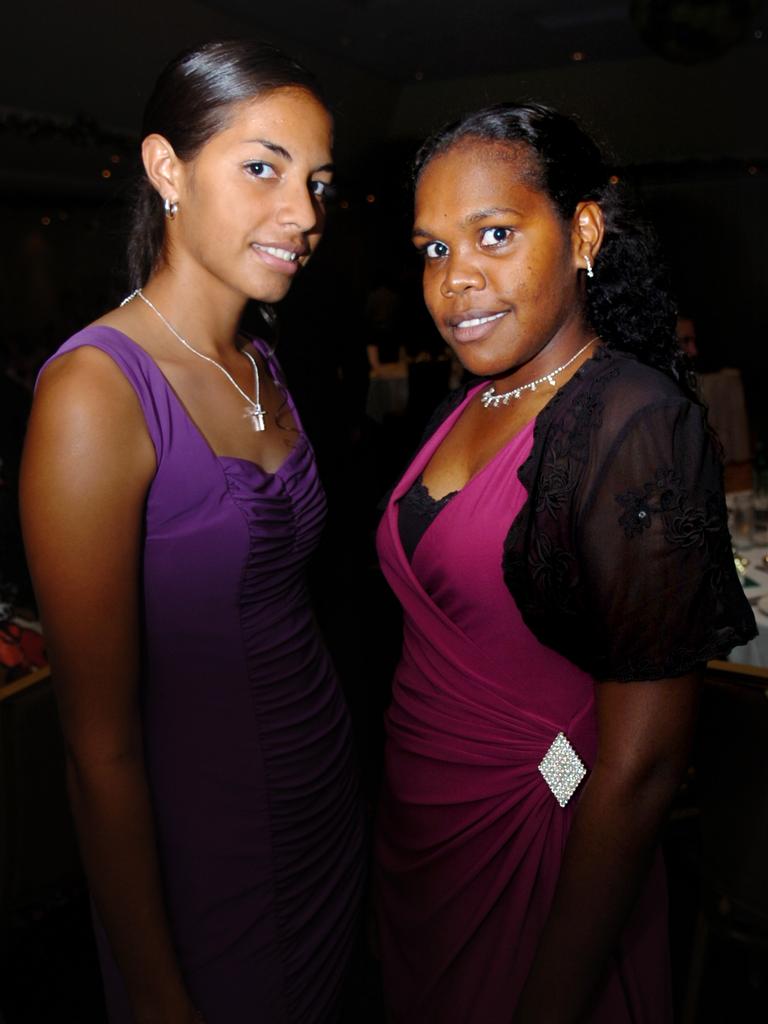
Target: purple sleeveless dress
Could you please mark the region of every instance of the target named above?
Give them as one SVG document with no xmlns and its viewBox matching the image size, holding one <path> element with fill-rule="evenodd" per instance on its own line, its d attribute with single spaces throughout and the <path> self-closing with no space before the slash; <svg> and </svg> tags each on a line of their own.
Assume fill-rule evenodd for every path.
<svg viewBox="0 0 768 1024">
<path fill-rule="evenodd" d="M 137 393 L 157 456 L 157 470 L 147 496 L 143 563 L 144 665 L 141 692 L 147 770 L 155 812 L 158 847 L 173 938 L 191 996 L 208 1024 L 310 1024 L 335 1020 L 355 929 L 362 879 L 362 830 L 347 708 L 314 621 L 304 578 L 304 564 L 316 544 L 326 508 L 310 445 L 304 434 L 274 475 L 245 459 L 216 456 L 149 355 L 119 330 L 92 325 L 67 341 L 56 355 L 89 344 L 113 358 Z M 132 1021 L 119 973 L 102 932 L 99 943 L 110 1021 Z M 271 375 L 279 380 L 279 369 L 264 351 Z"/>
<path fill-rule="evenodd" d="M 393 1024 L 510 1024 L 550 908 L 579 791 L 561 808 L 537 767 L 562 730 L 588 769 L 595 761 L 597 738 L 593 679 L 555 651 L 541 644 L 526 626 L 503 578 L 501 553 L 506 532 L 528 496 L 516 473 L 532 449 L 534 424 L 530 423 L 442 508 L 419 540 L 409 565 L 398 530 L 398 501 L 409 489 L 475 393 L 476 387 L 429 439 L 394 490 L 377 535 L 383 572 L 404 607 L 404 642 L 386 722 L 385 780 L 377 824 L 376 871 L 380 940 L 385 987 Z M 658 857 L 586 1020 L 591 1024 L 670 1024 L 671 994 L 667 953 L 665 881 Z"/>
</svg>

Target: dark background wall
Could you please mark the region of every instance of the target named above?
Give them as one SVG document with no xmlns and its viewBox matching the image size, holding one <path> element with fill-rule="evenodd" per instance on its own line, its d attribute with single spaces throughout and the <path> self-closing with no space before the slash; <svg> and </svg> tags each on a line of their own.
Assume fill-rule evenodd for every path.
<svg viewBox="0 0 768 1024">
<path fill-rule="evenodd" d="M 328 278 L 357 294 L 386 262 L 408 264 L 406 164 L 417 141 L 447 117 L 489 101 L 524 96 L 545 100 L 581 116 L 610 144 L 625 175 L 637 184 L 664 240 L 683 304 L 697 315 L 705 360 L 713 366 L 731 361 L 760 371 L 768 325 L 764 244 L 768 198 L 768 131 L 763 110 L 768 82 L 768 54 L 762 3 L 659 0 L 608 4 L 592 0 L 479 0 L 475 3 L 391 0 L 287 0 L 277 8 L 244 0 L 135 0 L 129 5 L 110 5 L 88 0 L 65 5 L 47 0 L 12 9 L 0 37 L 0 301 L 3 311 L 0 333 L 15 343 L 50 345 L 120 296 L 124 214 L 135 157 L 141 109 L 158 69 L 180 48 L 213 36 L 257 34 L 296 54 L 320 74 L 337 111 L 337 151 L 345 205 L 336 211 L 327 247 L 337 261 Z M 699 10 L 699 34 L 680 32 L 680 8 Z"/>
</svg>

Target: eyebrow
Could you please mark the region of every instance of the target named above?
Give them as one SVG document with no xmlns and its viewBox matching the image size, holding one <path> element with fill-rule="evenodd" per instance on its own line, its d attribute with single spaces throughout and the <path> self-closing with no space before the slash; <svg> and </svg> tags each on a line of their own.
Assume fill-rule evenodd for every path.
<svg viewBox="0 0 768 1024">
<path fill-rule="evenodd" d="M 257 138 L 255 139 L 248 139 L 243 141 L 243 145 L 247 145 L 258 144 L 280 156 L 289 162 L 293 162 L 293 158 L 290 152 L 279 144 L 263 138 Z M 314 169 L 313 173 L 326 172 L 334 173 L 335 167 L 333 163 L 328 163 Z"/>
<path fill-rule="evenodd" d="M 469 215 L 464 222 L 468 224 L 473 224 L 479 221 L 501 214 L 512 214 L 519 217 L 524 215 L 519 210 L 509 207 L 492 207 L 481 210 Z"/>
<path fill-rule="evenodd" d="M 489 218 L 503 214 L 512 214 L 519 217 L 523 216 L 522 212 L 514 208 L 508 207 L 490 207 L 474 212 L 466 217 L 464 223 L 471 226 L 476 223 Z M 434 233 L 418 226 L 414 226 L 411 236 L 412 238 L 421 237 L 433 237 Z"/>
</svg>

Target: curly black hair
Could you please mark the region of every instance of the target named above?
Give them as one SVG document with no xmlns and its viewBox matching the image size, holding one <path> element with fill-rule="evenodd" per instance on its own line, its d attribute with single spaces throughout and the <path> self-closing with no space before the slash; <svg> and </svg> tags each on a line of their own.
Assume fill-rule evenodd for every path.
<svg viewBox="0 0 768 1024">
<path fill-rule="evenodd" d="M 501 103 L 489 106 L 444 126 L 425 141 L 417 153 L 413 167 L 414 185 L 430 160 L 459 143 L 474 139 L 526 147 L 531 158 L 522 171 L 534 187 L 546 194 L 563 220 L 570 222 L 580 201 L 593 200 L 601 207 L 605 224 L 604 239 L 585 291 L 585 318 L 608 346 L 626 351 L 673 377 L 688 394 L 693 390 L 690 367 L 675 338 L 676 307 L 669 290 L 667 275 L 652 228 L 636 214 L 625 187 L 610 168 L 597 145 L 575 120 L 540 103 Z"/>
</svg>

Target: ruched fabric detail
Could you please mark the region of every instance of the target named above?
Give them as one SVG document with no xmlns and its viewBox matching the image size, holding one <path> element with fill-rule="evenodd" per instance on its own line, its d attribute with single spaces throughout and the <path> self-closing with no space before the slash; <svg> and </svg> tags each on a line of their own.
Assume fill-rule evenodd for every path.
<svg viewBox="0 0 768 1024">
<path fill-rule="evenodd" d="M 328 1024 L 336 1018 L 356 923 L 362 885 L 362 827 L 347 710 L 331 663 L 315 623 L 304 578 L 305 563 L 317 543 L 326 508 L 311 448 L 302 431 L 279 471 L 270 474 L 249 460 L 216 456 L 156 365 L 142 348 L 113 328 L 91 327 L 69 340 L 58 354 L 83 345 L 96 346 L 113 359 L 135 390 L 157 455 L 157 469 L 146 500 L 142 577 L 143 610 L 141 702 L 146 768 L 154 807 L 157 842 L 171 931 L 188 990 L 208 1024 Z M 132 1021 L 121 980 L 102 930 L 96 927 L 111 1024 Z M 280 381 L 280 370 L 263 345 L 257 344 L 271 374 Z M 300 428 L 290 396 L 285 398 Z"/>
</svg>

